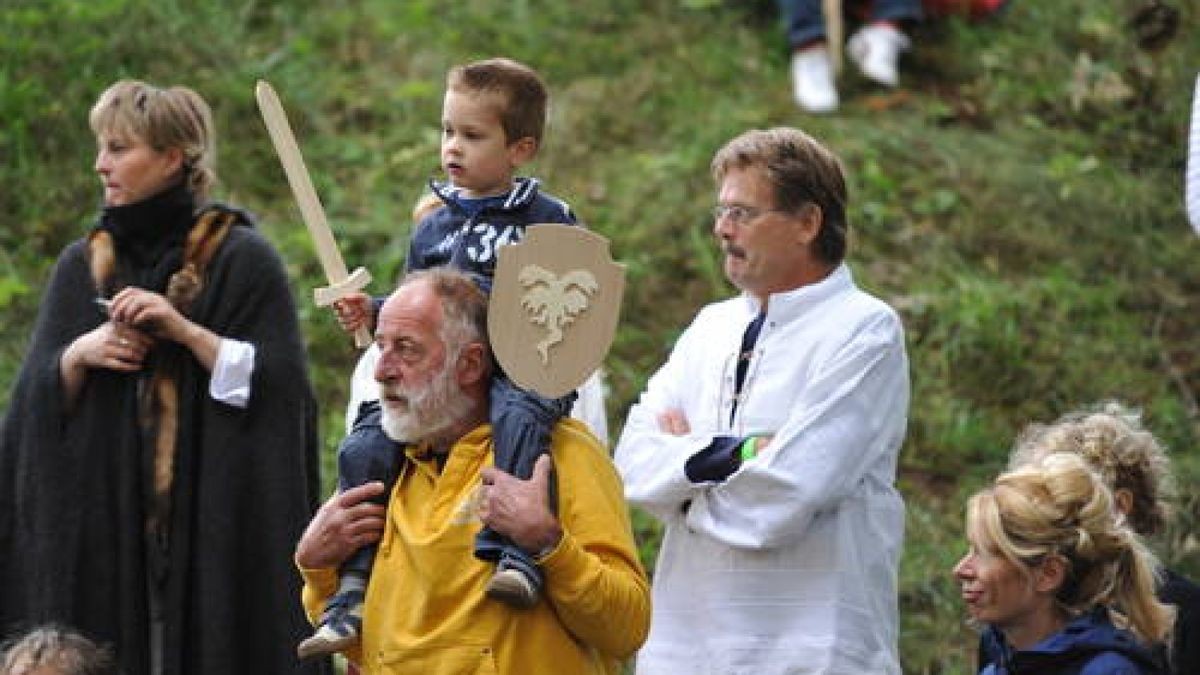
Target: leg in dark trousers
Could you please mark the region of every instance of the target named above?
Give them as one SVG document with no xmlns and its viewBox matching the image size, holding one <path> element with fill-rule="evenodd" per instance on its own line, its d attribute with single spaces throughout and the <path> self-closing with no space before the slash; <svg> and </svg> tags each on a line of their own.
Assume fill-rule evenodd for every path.
<svg viewBox="0 0 1200 675">
<path fill-rule="evenodd" d="M 500 373 L 492 382 L 490 415 L 493 431 L 495 467 L 522 480 L 529 479 L 538 457 L 548 452 L 551 430 L 558 421 L 569 413 L 576 397 L 575 392 L 558 399 L 549 399 L 522 389 Z M 499 563 L 500 571 L 511 569 L 519 571 L 532 587 L 532 601 L 535 602 L 543 582 L 542 575 L 533 556 L 490 528 L 485 527 L 476 537 L 475 556 L 483 560 Z M 550 500 L 551 508 L 557 511 L 557 499 L 552 478 Z M 527 606 L 525 600 L 513 604 Z"/>
<path fill-rule="evenodd" d="M 377 401 L 365 401 L 360 405 L 357 417 L 350 433 L 340 444 L 338 450 L 338 490 L 342 491 L 370 482 L 382 482 L 386 489 L 371 501 L 380 505 L 386 506 L 404 457 L 402 444 L 391 439 L 383 432 L 381 404 Z M 369 573 L 377 546 L 368 544 L 344 562 L 341 571 L 361 572 L 365 577 Z"/>
<path fill-rule="evenodd" d="M 403 445 L 390 439 L 382 429 L 380 403 L 368 400 L 361 405 L 351 432 L 340 444 L 338 450 L 339 492 L 376 480 L 387 486 L 383 493 L 371 500 L 385 506 L 403 462 Z M 374 544 L 361 547 L 339 567 L 339 589 L 327 604 L 320 623 L 312 635 L 300 644 L 297 651 L 301 658 L 330 654 L 343 650 L 357 643 L 361 629 L 361 610 L 367 583 L 378 547 Z"/>
</svg>

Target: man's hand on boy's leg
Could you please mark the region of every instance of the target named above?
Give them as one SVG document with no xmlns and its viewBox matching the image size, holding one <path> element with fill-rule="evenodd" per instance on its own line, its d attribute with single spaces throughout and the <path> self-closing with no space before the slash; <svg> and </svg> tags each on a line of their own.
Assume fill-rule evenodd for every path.
<svg viewBox="0 0 1200 675">
<path fill-rule="evenodd" d="M 537 459 L 530 480 L 522 480 L 494 467 L 487 467 L 482 472 L 482 484 L 479 506 L 479 515 L 484 524 L 510 539 L 524 550 L 535 555 L 556 546 L 562 536 L 561 528 L 549 505 L 549 481 L 552 465 L 549 455 L 543 455 Z"/>
<path fill-rule="evenodd" d="M 373 497 L 380 495 L 385 489 L 381 482 L 371 482 L 351 488 L 333 496 L 323 504 L 309 524 L 297 545 L 294 559 L 299 566 L 306 569 L 321 569 L 337 567 L 362 546 L 378 542 L 382 535 L 386 508 L 369 500 Z"/>
</svg>

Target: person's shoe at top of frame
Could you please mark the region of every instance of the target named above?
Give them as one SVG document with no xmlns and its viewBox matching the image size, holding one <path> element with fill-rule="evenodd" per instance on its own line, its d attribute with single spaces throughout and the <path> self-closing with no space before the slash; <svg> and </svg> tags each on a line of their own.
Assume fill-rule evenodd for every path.
<svg viewBox="0 0 1200 675">
<path fill-rule="evenodd" d="M 898 64 L 900 54 L 911 47 L 911 40 L 891 23 L 881 22 L 868 25 L 857 31 L 847 43 L 847 53 L 863 75 L 873 81 L 888 87 L 896 87 L 899 81 Z"/>
<path fill-rule="evenodd" d="M 811 113 L 828 113 L 837 109 L 839 102 L 834 80 L 834 72 L 831 58 L 826 45 L 822 42 L 796 50 L 792 55 L 791 66 L 794 99 L 799 107 Z"/>
</svg>

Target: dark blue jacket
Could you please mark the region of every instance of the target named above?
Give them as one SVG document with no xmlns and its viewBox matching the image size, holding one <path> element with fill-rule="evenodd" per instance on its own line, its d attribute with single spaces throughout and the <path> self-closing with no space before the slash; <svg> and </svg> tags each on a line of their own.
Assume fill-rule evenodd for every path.
<svg viewBox="0 0 1200 675">
<path fill-rule="evenodd" d="M 565 202 L 540 191 L 537 178 L 517 178 L 514 187 L 505 200 L 498 200 L 473 214 L 461 204 L 459 189 L 445 184 L 431 183 L 430 188 L 446 205 L 437 209 L 415 227 L 407 260 L 407 272 L 446 264 L 469 273 L 489 291 L 494 274 L 497 247 L 521 241 L 528 225 L 543 223 L 576 224 L 576 218 Z"/>
<path fill-rule="evenodd" d="M 1014 650 L 1005 642 L 1002 632 L 990 626 L 983 635 L 981 647 L 982 660 L 980 675 L 1161 675 L 1165 672 L 1153 654 L 1129 632 L 1114 627 L 1105 608 L 1097 607 L 1071 621 L 1061 630 L 1029 649 L 1020 651 Z"/>
<path fill-rule="evenodd" d="M 1200 586 L 1172 570 L 1161 568 L 1160 573 L 1160 584 L 1158 588 L 1158 596 L 1161 601 L 1175 606 L 1177 612 L 1173 637 L 1171 644 L 1171 672 L 1176 675 L 1193 675 L 1200 674 Z"/>
</svg>

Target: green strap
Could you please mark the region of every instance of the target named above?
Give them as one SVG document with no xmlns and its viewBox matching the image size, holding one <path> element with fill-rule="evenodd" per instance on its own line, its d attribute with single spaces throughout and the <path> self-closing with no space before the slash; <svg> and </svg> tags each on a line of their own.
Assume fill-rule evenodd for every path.
<svg viewBox="0 0 1200 675">
<path fill-rule="evenodd" d="M 754 436 L 748 436 L 739 447 L 738 455 L 742 461 L 750 460 L 756 456 L 758 438 Z"/>
</svg>

